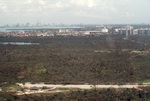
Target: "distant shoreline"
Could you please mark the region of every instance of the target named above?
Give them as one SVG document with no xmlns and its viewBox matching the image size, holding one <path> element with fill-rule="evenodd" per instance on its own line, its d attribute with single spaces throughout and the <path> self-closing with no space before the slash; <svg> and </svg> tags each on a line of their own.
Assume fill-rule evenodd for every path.
<svg viewBox="0 0 150 101">
<path fill-rule="evenodd" d="M 50 29 L 79 29 L 83 27 L 54 27 L 46 28 L 42 28 L 38 27 L 40 28 L 9 28 L 5 30 L 42 30 L 47 29 L 45 30 Z"/>
<path fill-rule="evenodd" d="M 26 31 L 39 30 L 52 30 L 65 29 L 80 29 L 84 27 L 22 27 L 14 28 L 16 27 L 12 28 L 1 28 L 0 32 L 14 31 Z"/>
</svg>

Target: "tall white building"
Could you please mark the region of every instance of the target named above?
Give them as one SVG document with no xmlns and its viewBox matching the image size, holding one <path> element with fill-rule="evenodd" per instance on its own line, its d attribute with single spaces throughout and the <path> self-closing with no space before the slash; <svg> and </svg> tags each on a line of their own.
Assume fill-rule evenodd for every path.
<svg viewBox="0 0 150 101">
<path fill-rule="evenodd" d="M 103 28 L 101 31 L 101 32 L 106 33 L 108 33 L 109 30 L 107 28 Z"/>
</svg>

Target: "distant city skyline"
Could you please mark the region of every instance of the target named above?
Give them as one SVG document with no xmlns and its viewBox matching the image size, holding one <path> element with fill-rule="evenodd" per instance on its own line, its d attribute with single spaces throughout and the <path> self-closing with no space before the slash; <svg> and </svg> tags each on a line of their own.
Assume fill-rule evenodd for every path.
<svg viewBox="0 0 150 101">
<path fill-rule="evenodd" d="M 140 23 L 150 24 L 150 13 L 148 12 L 150 9 L 150 0 L 0 0 L 0 26 L 2 26 L 8 24 L 18 24 L 16 23 L 24 24 L 28 22 L 32 24 L 36 24 L 38 20 L 39 21 L 43 24 L 53 24 L 51 23 L 60 24 L 89 24 L 142 24 Z"/>
</svg>

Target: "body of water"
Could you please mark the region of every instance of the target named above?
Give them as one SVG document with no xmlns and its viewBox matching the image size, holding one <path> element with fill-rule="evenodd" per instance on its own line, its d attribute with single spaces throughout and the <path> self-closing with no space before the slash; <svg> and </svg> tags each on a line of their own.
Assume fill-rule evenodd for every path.
<svg viewBox="0 0 150 101">
<path fill-rule="evenodd" d="M 13 45 L 39 45 L 39 43 L 33 43 L 21 42 L 0 42 L 0 44 L 6 45 L 10 45 L 8 44 Z"/>
<path fill-rule="evenodd" d="M 5 32 L 6 30 L 6 28 L 0 28 L 0 32 Z"/>
<path fill-rule="evenodd" d="M 49 27 L 45 26 L 47 27 L 20 27 L 6 28 L 0 28 L 0 32 L 13 31 L 22 31 L 35 30 L 42 30 L 55 29 L 74 29 L 83 28 L 81 27 Z"/>
</svg>

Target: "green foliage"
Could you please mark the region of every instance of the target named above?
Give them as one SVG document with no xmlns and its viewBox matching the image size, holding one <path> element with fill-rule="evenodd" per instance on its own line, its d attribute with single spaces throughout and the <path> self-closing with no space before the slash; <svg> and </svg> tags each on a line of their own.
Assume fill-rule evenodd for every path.
<svg viewBox="0 0 150 101">
<path fill-rule="evenodd" d="M 78 84 L 84 83 L 97 84 L 121 83 L 134 82 L 141 82 L 146 79 L 150 79 L 150 54 L 144 55 L 132 53 L 133 50 L 140 51 L 144 47 L 143 45 L 145 42 L 150 45 L 149 37 L 141 37 L 146 40 L 139 39 L 137 36 L 131 37 L 127 40 L 123 40 L 123 36 L 101 36 L 99 37 L 53 37 L 55 38 L 47 37 L 36 37 L 14 38 L 0 38 L 0 41 L 4 41 L 29 42 L 33 42 L 40 43 L 40 45 L 24 45 L 20 46 L 14 45 L 0 45 L 0 82 L 9 82 L 13 83 L 18 82 L 45 82 L 49 83 Z M 138 39 L 141 43 L 137 43 Z M 149 48 L 149 46 L 146 47 Z"/>
</svg>

